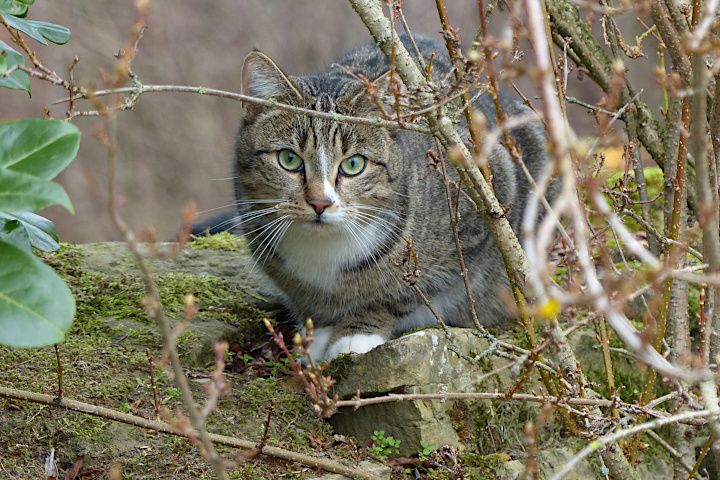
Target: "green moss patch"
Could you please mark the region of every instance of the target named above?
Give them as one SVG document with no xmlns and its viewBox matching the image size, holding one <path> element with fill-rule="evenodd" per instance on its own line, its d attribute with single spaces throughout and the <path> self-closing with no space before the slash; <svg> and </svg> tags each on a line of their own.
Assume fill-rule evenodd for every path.
<svg viewBox="0 0 720 480">
<path fill-rule="evenodd" d="M 223 232 L 214 235 L 198 236 L 193 237 L 193 240 L 186 245 L 190 248 L 200 250 L 217 250 L 238 253 L 245 247 L 245 239 L 229 232 Z"/>
</svg>

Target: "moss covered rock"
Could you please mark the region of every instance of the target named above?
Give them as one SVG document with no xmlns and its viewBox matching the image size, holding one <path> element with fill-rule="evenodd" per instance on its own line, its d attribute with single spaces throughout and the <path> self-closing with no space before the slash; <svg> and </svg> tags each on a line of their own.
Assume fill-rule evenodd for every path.
<svg viewBox="0 0 720 480">
<path fill-rule="evenodd" d="M 159 405 L 174 414 L 185 409 L 169 372 L 156 368 L 162 356 L 162 340 L 156 325 L 144 312 L 145 288 L 139 270 L 125 243 L 103 243 L 84 245 L 64 245 L 58 252 L 41 255 L 67 281 L 77 302 L 77 312 L 73 327 L 57 350 L 62 370 L 62 394 L 69 398 L 149 418 L 155 418 L 148 352 L 155 357 L 155 384 Z M 81 456 L 86 468 L 120 472 L 123 478 L 164 478 L 193 479 L 214 477 L 209 466 L 188 439 L 165 435 L 90 415 L 0 397 L 0 456 L 3 472 L 13 478 L 44 478 L 44 462 L 52 450 L 62 477 Z M 268 282 L 248 266 L 248 257 L 235 249 L 232 242 L 202 242 L 201 249 L 185 248 L 173 256 L 148 261 L 163 301 L 164 311 L 174 327 L 184 318 L 186 296 L 193 293 L 198 312 L 178 339 L 178 348 L 196 400 L 202 405 L 206 399 L 203 388 L 214 368 L 213 341 L 228 340 L 231 347 L 257 339 L 266 330 L 261 319 L 274 316 L 279 310 Z M 296 391 L 283 376 L 259 378 L 251 371 L 226 374 L 232 390 L 221 397 L 206 423 L 210 432 L 260 442 L 272 399 L 276 401 L 267 444 L 312 454 L 309 438 L 329 442 L 331 428 L 314 413 L 308 397 Z M 59 382 L 55 348 L 13 349 L 0 346 L 0 386 L 58 396 Z M 292 470 L 287 462 L 265 457 L 239 464 L 233 478 L 278 478 Z M 219 446 L 224 457 L 232 460 L 240 451 Z M 177 247 L 161 244 L 158 248 L 169 252 Z"/>
</svg>

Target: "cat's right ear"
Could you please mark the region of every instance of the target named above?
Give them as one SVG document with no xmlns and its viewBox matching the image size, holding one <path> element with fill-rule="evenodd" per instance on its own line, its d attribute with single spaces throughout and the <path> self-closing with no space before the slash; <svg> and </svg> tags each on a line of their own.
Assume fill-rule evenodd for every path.
<svg viewBox="0 0 720 480">
<path fill-rule="evenodd" d="M 247 55 L 244 61 L 242 73 L 242 94 L 266 100 L 274 99 L 282 103 L 290 102 L 294 99 L 301 99 L 302 95 L 287 77 L 272 60 L 260 51 L 256 50 Z M 243 102 L 245 121 L 250 121 L 264 110 L 264 106 L 249 102 Z"/>
</svg>

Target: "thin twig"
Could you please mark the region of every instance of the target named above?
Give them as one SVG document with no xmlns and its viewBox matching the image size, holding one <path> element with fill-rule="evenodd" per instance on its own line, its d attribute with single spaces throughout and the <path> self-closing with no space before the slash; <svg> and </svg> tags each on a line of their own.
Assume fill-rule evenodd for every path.
<svg viewBox="0 0 720 480">
<path fill-rule="evenodd" d="M 398 128 L 398 122 L 377 118 L 355 117 L 307 109 L 282 103 L 273 100 L 267 100 L 241 94 L 211 88 L 174 85 L 138 85 L 131 87 L 123 87 L 111 89 L 93 91 L 86 94 L 79 94 L 75 99 L 83 98 L 88 99 L 104 96 L 123 93 L 131 93 L 133 100 L 128 103 L 123 103 L 120 109 L 124 110 L 132 108 L 139 97 L 144 93 L 159 92 L 192 93 L 230 99 L 278 109 L 313 117 L 344 123 L 357 124 L 396 129 Z M 431 135 L 433 131 L 422 125 L 407 123 L 402 123 L 401 128 Z M 74 112 L 73 116 L 92 115 L 96 116 L 102 113 L 98 111 L 85 111 L 83 112 Z M 70 98 L 63 98 L 52 103 L 54 104 L 68 102 Z"/>
<path fill-rule="evenodd" d="M 708 452 L 709 452 L 714 440 L 713 435 L 710 435 L 707 440 L 700 452 L 691 473 L 691 476 L 695 476 Z M 687 478 L 690 480 L 690 477 Z"/>
<path fill-rule="evenodd" d="M 653 410 L 622 402 L 617 399 L 609 400 L 605 399 L 549 396 L 515 393 L 511 395 L 498 392 L 468 392 L 462 393 L 407 394 L 389 394 L 384 396 L 363 398 L 356 397 L 346 400 L 340 400 L 337 404 L 338 408 L 343 407 L 352 407 L 356 409 L 369 405 L 407 401 L 438 400 L 442 401 L 455 400 L 481 400 L 514 401 L 540 403 L 548 403 L 559 406 L 566 405 L 606 408 L 615 407 L 628 414 L 636 415 L 642 413 L 660 419 L 672 416 L 663 410 Z M 690 417 L 686 418 L 682 417 L 677 420 L 693 425 L 704 425 L 705 421 L 697 421 L 696 417 Z"/>
<path fill-rule="evenodd" d="M 156 416 L 160 416 L 160 406 L 157 393 L 157 386 L 154 371 L 154 358 L 150 351 L 149 347 L 146 351 L 146 354 L 148 359 L 148 363 L 149 371 L 151 382 L 151 386 L 153 394 L 153 407 L 155 411 Z"/>
<path fill-rule="evenodd" d="M 472 294 L 470 282 L 461 247 L 457 225 L 459 218 L 459 212 L 453 208 L 450 188 L 445 161 L 445 160 L 439 140 L 436 138 L 436 143 L 437 153 L 445 187 L 448 212 L 457 254 L 461 271 L 460 274 L 462 278 L 473 323 L 479 331 L 485 329 L 481 324 L 476 313 L 475 304 Z"/>
<path fill-rule="evenodd" d="M 273 412 L 277 401 L 273 398 L 270 403 L 268 410 L 267 417 L 264 426 L 263 434 L 257 448 L 258 451 L 262 452 L 265 447 L 268 440 L 270 436 L 270 423 Z"/>
<path fill-rule="evenodd" d="M 57 365 L 56 369 L 58 384 L 58 397 L 61 398 L 64 396 L 63 377 L 64 367 L 62 366 L 59 349 L 59 345 L 55 343 L 54 347 L 56 356 L 56 365 Z"/>
</svg>

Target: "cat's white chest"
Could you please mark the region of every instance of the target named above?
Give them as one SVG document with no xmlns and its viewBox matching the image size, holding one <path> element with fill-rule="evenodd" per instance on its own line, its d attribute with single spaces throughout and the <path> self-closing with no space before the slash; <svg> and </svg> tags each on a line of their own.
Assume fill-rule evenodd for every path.
<svg viewBox="0 0 720 480">
<path fill-rule="evenodd" d="M 354 234 L 344 229 L 334 227 L 332 232 L 318 232 L 303 225 L 292 225 L 287 231 L 278 245 L 276 253 L 283 259 L 286 268 L 301 281 L 306 282 L 325 291 L 331 291 L 340 288 L 341 279 L 340 274 L 343 269 L 357 264 L 372 256 L 372 252 L 377 251 L 379 241 L 376 228 L 367 225 L 360 234 Z"/>
</svg>

